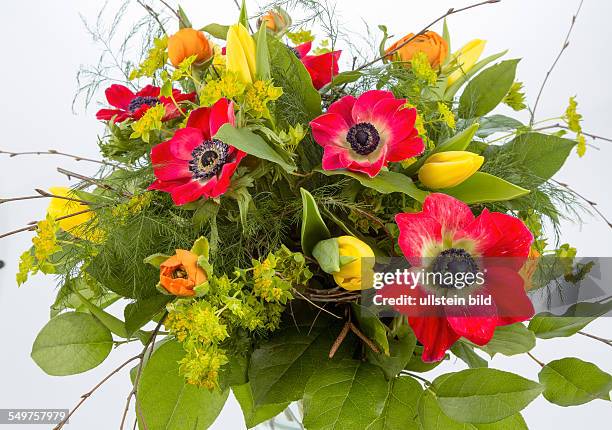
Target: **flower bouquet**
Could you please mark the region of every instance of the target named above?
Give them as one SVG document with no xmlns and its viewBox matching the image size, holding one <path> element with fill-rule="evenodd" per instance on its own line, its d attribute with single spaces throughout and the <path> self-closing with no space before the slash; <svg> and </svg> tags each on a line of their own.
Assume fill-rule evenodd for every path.
<svg viewBox="0 0 612 430">
<path fill-rule="evenodd" d="M 170 18 L 141 1 L 149 22 L 145 54 L 139 63 L 125 63 L 125 80 L 105 88 L 105 106 L 96 113 L 106 128 L 98 143 L 102 157 L 100 173 L 92 176 L 61 170 L 79 184 L 37 191 L 51 201 L 45 218 L 18 231 L 34 231 L 33 246 L 21 255 L 17 284 L 38 272 L 56 275 L 60 285 L 49 322 L 40 330 L 32 349 L 32 359 L 49 375 L 72 375 L 95 368 L 120 344 L 142 342 L 141 351 L 110 374 L 129 367 L 133 388 L 127 398 L 121 429 L 132 407 L 140 429 L 205 429 L 215 421 L 231 391 L 240 404 L 249 429 L 273 418 L 299 401 L 298 422 L 306 429 L 527 429 L 520 412 L 540 394 L 555 405 L 570 406 L 610 397 L 612 377 L 591 363 L 572 357 L 543 363 L 530 353 L 537 339 L 571 336 L 611 309 L 608 301 L 573 304 L 589 311 L 561 316 L 536 311 L 533 292 L 564 284 L 580 285 L 593 265 L 574 262 L 575 250 L 568 245 L 555 245 L 543 228 L 581 209 L 579 194 L 552 178 L 571 154 L 583 155 L 587 145 L 574 97 L 555 125 L 535 119 L 537 103 L 531 107 L 528 123 L 494 112 L 502 103 L 519 112 L 528 108 L 516 71 L 520 61 L 500 52 L 481 59 L 486 41 L 476 39 L 453 51 L 445 17 L 497 1 L 491 0 L 449 11 L 422 30 L 397 39 L 382 25 L 380 46 L 350 54 L 351 45 L 341 52 L 331 12 L 328 38 L 317 42 L 308 27 L 324 14 L 323 5 L 314 1 L 312 17 L 296 23 L 279 3 L 250 18 L 243 1 L 236 24 L 195 26 L 182 8 L 170 8 Z M 494 354 L 528 354 L 541 369 L 538 381 L 487 366 Z M 454 356 L 466 364 L 433 379 L 424 374 Z M 442 36 L 430 28 L 443 23 Z M 71 417 L 96 386 L 65 418 Z"/>
</svg>

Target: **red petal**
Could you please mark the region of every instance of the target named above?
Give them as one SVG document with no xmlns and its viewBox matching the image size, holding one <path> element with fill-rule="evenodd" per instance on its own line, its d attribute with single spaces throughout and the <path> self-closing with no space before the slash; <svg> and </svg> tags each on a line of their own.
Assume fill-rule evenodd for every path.
<svg viewBox="0 0 612 430">
<path fill-rule="evenodd" d="M 474 241 L 476 249 L 475 250 L 478 254 L 482 254 L 493 245 L 499 241 L 505 233 L 497 228 L 493 220 L 492 215 L 486 208 L 477 218 L 454 235 L 453 240 L 457 241 L 464 238 Z"/>
<path fill-rule="evenodd" d="M 369 161 L 362 161 L 352 160 L 352 161 L 348 168 L 350 170 L 359 172 L 367 174 L 371 178 L 376 176 L 385 165 L 386 167 L 386 156 L 387 148 L 383 146 L 380 151 L 379 158 L 373 162 Z"/>
<path fill-rule="evenodd" d="M 105 90 L 105 94 L 108 102 L 113 106 L 123 110 L 127 110 L 130 102 L 134 97 L 134 93 L 128 88 L 122 85 L 114 84 Z"/>
<path fill-rule="evenodd" d="M 532 317 L 535 311 L 532 303 L 524 289 L 524 279 L 514 270 L 507 267 L 492 267 L 487 264 L 486 279 L 486 288 L 493 298 L 497 310 L 497 314 L 499 321 L 498 325 L 504 325 L 524 321 Z"/>
<path fill-rule="evenodd" d="M 448 322 L 445 317 L 409 317 L 408 320 L 418 340 L 423 344 L 424 348 L 422 359 L 425 362 L 435 362 L 443 359 L 447 350 L 461 337 L 456 333 Z"/>
<path fill-rule="evenodd" d="M 394 98 L 393 94 L 389 91 L 379 90 L 371 90 L 362 94 L 357 100 L 353 108 L 352 113 L 355 123 L 370 122 L 372 117 L 373 109 L 378 102 L 386 98 Z"/>
<path fill-rule="evenodd" d="M 166 181 L 162 181 L 158 179 L 152 183 L 147 189 L 150 190 L 157 190 L 165 192 L 170 192 L 177 187 L 185 184 L 188 180 Z"/>
<path fill-rule="evenodd" d="M 475 219 L 468 205 L 455 198 L 445 194 L 437 193 L 432 193 L 427 196 L 423 204 L 423 212 L 438 221 L 442 228 L 444 234 L 448 233 L 453 234 L 457 231 L 462 229 Z"/>
<path fill-rule="evenodd" d="M 312 120 L 310 123 L 312 130 L 313 136 L 316 142 L 323 147 L 330 145 L 343 146 L 349 127 L 343 117 L 343 116 L 337 113 L 326 113 Z"/>
<path fill-rule="evenodd" d="M 430 257 L 435 257 L 437 255 L 429 255 L 427 248 L 431 246 L 437 246 L 441 244 L 442 239 L 441 230 L 441 226 L 439 222 L 424 212 L 418 213 L 401 213 L 396 215 L 395 220 L 400 231 L 398 243 L 403 253 L 413 265 L 421 265 L 421 258 Z"/>
<path fill-rule="evenodd" d="M 332 81 L 333 76 L 337 75 L 339 70 L 338 62 L 340 54 L 340 50 L 328 53 L 314 56 L 306 56 L 301 59 L 302 62 L 309 73 L 314 87 L 318 90 Z"/>
<path fill-rule="evenodd" d="M 195 148 L 202 143 L 205 139 L 201 131 L 196 128 L 186 127 L 186 128 L 177 130 L 173 137 L 169 141 L 172 158 L 176 158 L 180 160 L 188 161 L 192 159 L 192 153 Z"/>
<path fill-rule="evenodd" d="M 413 136 L 401 141 L 397 141 L 393 140 L 387 143 L 388 152 L 387 153 L 387 160 L 391 162 L 399 162 L 421 154 L 424 150 L 424 144 L 421 138 L 416 136 L 416 130 Z"/>
<path fill-rule="evenodd" d="M 136 96 L 147 97 L 159 97 L 160 93 L 160 88 L 152 85 L 147 85 L 142 89 L 135 94 Z"/>
<path fill-rule="evenodd" d="M 333 145 L 328 145 L 324 147 L 324 153 L 322 159 L 322 168 L 325 170 L 334 170 L 346 168 L 350 165 L 352 161 L 351 162 L 349 154 L 348 149 L 339 146 Z"/>
<path fill-rule="evenodd" d="M 485 256 L 490 256 L 527 257 L 533 241 L 533 235 L 521 220 L 515 217 L 500 213 L 490 213 L 490 218 L 499 231 L 503 232 L 503 236 L 493 245 L 484 251 Z M 519 259 L 515 259 L 517 263 L 522 261 Z"/>
<path fill-rule="evenodd" d="M 384 127 L 385 129 L 392 130 L 395 123 L 395 118 L 398 111 L 406 103 L 405 99 L 385 98 L 376 103 L 372 109 L 371 114 L 371 120 L 373 123 L 380 124 L 381 128 Z M 400 125 L 404 126 L 408 124 L 403 123 Z"/>
<path fill-rule="evenodd" d="M 231 115 L 234 116 L 233 109 L 233 104 L 230 104 L 228 100 L 224 98 L 219 100 L 212 106 L 209 121 L 209 125 L 210 135 L 214 136 L 222 125 L 230 122 L 230 115 L 229 111 L 232 110 Z"/>
<path fill-rule="evenodd" d="M 125 117 L 125 112 L 121 110 L 117 109 L 101 109 L 96 113 L 96 118 L 99 120 L 111 120 L 113 116 L 118 115 L 114 122 L 122 122 L 117 120 L 120 116 Z"/>
<path fill-rule="evenodd" d="M 344 119 L 346 123 L 349 127 L 353 125 L 352 110 L 355 103 L 357 99 L 350 95 L 348 95 L 343 97 L 339 100 L 331 104 L 326 113 L 335 113 L 341 115 Z"/>
<path fill-rule="evenodd" d="M 472 342 L 482 346 L 489 342 L 493 336 L 497 322 L 497 317 L 484 317 L 468 316 L 466 317 L 447 317 L 447 320 L 454 332 L 461 336 L 466 338 Z"/>
<path fill-rule="evenodd" d="M 168 181 L 177 180 L 191 176 L 188 163 L 182 160 L 176 159 L 172 153 L 172 140 L 158 144 L 151 149 L 151 159 L 155 176 L 162 181 Z"/>
<path fill-rule="evenodd" d="M 181 91 L 176 89 L 173 89 L 173 95 L 174 99 L 178 102 L 185 101 L 195 101 L 196 96 L 195 92 L 186 93 L 186 94 L 181 93 Z"/>
<path fill-rule="evenodd" d="M 171 196 L 175 205 L 183 205 L 194 201 L 205 195 L 203 194 L 204 187 L 199 181 L 195 180 L 190 180 L 184 184 L 175 188 L 171 192 Z"/>
<path fill-rule="evenodd" d="M 296 46 L 292 49 L 294 49 L 298 52 L 299 56 L 303 58 L 303 57 L 307 56 L 311 49 L 312 43 L 313 42 L 306 42 L 306 43 Z"/>
<path fill-rule="evenodd" d="M 210 131 L 210 124 L 209 124 L 211 109 L 208 107 L 202 107 L 197 109 L 192 110 L 187 121 L 186 126 L 196 128 L 202 131 L 203 137 L 205 141 L 211 138 Z"/>
</svg>

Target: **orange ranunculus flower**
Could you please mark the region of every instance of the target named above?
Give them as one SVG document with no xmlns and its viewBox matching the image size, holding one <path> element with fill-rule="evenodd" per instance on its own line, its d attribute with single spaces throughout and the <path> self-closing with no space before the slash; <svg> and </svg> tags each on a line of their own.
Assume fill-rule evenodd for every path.
<svg viewBox="0 0 612 430">
<path fill-rule="evenodd" d="M 211 58 L 213 54 L 212 46 L 203 33 L 192 28 L 184 28 L 168 38 L 168 56 L 172 64 L 176 67 L 185 59 L 193 55 L 197 55 L 196 63 L 201 63 Z"/>
<path fill-rule="evenodd" d="M 532 246 L 529 251 L 528 258 L 519 272 L 519 275 L 523 278 L 524 282 L 524 288 L 527 292 L 536 286 L 532 283 L 532 278 L 538 267 L 538 262 L 541 255 L 536 249 Z"/>
<path fill-rule="evenodd" d="M 160 284 L 166 291 L 177 296 L 195 296 L 194 288 L 207 280 L 207 274 L 202 268 L 198 266 L 198 255 L 187 250 L 177 249 L 175 255 L 170 257 L 160 265 Z"/>
<path fill-rule="evenodd" d="M 397 55 L 402 62 L 409 62 L 417 52 L 422 52 L 426 54 L 432 67 L 437 69 L 444 61 L 448 54 L 448 44 L 438 33 L 431 31 L 426 31 L 423 35 L 419 35 L 396 51 L 392 53 L 396 48 L 415 36 L 413 33 L 408 34 L 393 44 L 386 50 L 386 54 L 391 55 Z"/>
</svg>

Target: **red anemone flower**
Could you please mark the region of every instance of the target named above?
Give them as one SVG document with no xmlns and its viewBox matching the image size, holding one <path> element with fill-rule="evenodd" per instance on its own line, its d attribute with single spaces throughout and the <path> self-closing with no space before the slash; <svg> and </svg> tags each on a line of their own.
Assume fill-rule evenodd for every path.
<svg viewBox="0 0 612 430">
<path fill-rule="evenodd" d="M 218 197 L 226 191 L 230 184 L 231 179 L 241 159 L 247 154 L 213 137 L 224 123 L 235 124 L 234 105 L 226 99 L 220 99 L 211 107 L 199 108 L 191 112 L 185 128 L 178 130 L 170 140 L 160 143 L 151 149 L 151 159 L 157 180 L 149 186 L 149 190 L 158 190 L 170 193 L 175 204 L 182 205 L 196 200 L 201 197 L 210 198 Z"/>
<path fill-rule="evenodd" d="M 421 154 L 424 150 L 423 142 L 414 126 L 416 118 L 416 110 L 405 108 L 406 99 L 396 99 L 390 91 L 372 90 L 364 93 L 358 98 L 347 95 L 331 105 L 326 113 L 314 119 L 310 123 L 315 141 L 324 148 L 322 167 L 326 170 L 346 169 L 361 172 L 373 177 L 389 162 L 398 162 Z"/>
<path fill-rule="evenodd" d="M 339 73 L 339 69 L 338 62 L 342 51 L 334 51 L 318 55 L 308 55 L 312 47 L 312 42 L 308 42 L 303 44 L 296 46 L 291 49 L 301 61 L 309 73 L 311 77 L 313 85 L 317 90 L 330 83 L 333 77 Z"/>
<path fill-rule="evenodd" d="M 431 295 L 453 297 L 461 291 L 458 286 L 421 282 L 411 288 L 396 285 L 383 289 L 383 295 L 394 297 L 407 293 L 416 299 L 413 306 L 395 306 L 397 310 L 409 316 L 408 320 L 417 338 L 424 346 L 422 361 L 431 362 L 443 359 L 447 351 L 461 336 L 478 345 L 484 345 L 491 340 L 496 327 L 527 320 L 534 315 L 534 308 L 525 291 L 523 279 L 518 272 L 526 260 L 534 237 L 521 220 L 506 214 L 490 212 L 486 209 L 476 218 L 466 204 L 448 195 L 435 193 L 425 199 L 422 212 L 416 213 L 401 213 L 396 216 L 396 222 L 400 230 L 399 245 L 414 270 L 427 270 L 434 272 L 457 274 L 474 273 L 480 272 L 485 280 L 480 285 L 467 287 L 468 291 L 491 297 L 490 303 L 476 303 L 471 305 L 440 305 L 421 299 Z"/>
<path fill-rule="evenodd" d="M 116 109 L 102 109 L 97 112 L 96 116 L 98 120 L 110 120 L 115 116 L 114 122 L 119 123 L 128 119 L 132 119 L 136 120 L 141 118 L 149 108 L 161 103 L 165 106 L 166 114 L 163 119 L 164 121 L 176 118 L 181 114 L 172 99 L 164 96 L 160 96 L 160 88 L 149 84 L 139 91 L 135 93 L 125 86 L 117 84 L 112 84 L 105 92 L 108 103 Z M 173 94 L 174 100 L 178 103 L 185 100 L 194 101 L 196 94 L 194 93 L 183 94 L 178 89 L 173 89 Z"/>
</svg>

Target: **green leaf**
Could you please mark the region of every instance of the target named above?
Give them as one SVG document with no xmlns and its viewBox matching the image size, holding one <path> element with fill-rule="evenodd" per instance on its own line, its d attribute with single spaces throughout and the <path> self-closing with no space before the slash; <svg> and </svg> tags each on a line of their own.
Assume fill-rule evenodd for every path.
<svg viewBox="0 0 612 430">
<path fill-rule="evenodd" d="M 337 237 L 320 241 L 315 245 L 312 251 L 312 255 L 317 261 L 324 272 L 331 274 L 340 271 L 340 264 L 339 247 Z"/>
<path fill-rule="evenodd" d="M 442 360 L 435 362 L 424 362 L 422 359 L 422 355 L 424 348 L 420 345 L 415 345 L 413 354 L 405 368 L 405 370 L 416 372 L 426 372 L 431 370 L 435 368 L 444 362 L 444 361 L 449 359 L 449 354 L 445 354 L 444 358 Z"/>
<path fill-rule="evenodd" d="M 322 240 L 329 239 L 331 235 L 320 214 L 316 202 L 311 194 L 303 188 L 300 188 L 302 199 L 303 208 L 301 234 L 301 241 L 302 251 L 308 256 L 312 255 L 314 247 Z"/>
<path fill-rule="evenodd" d="M 215 420 L 223 407 L 228 396 L 229 390 L 223 392 L 213 391 L 188 384 L 183 376 L 179 374 L 179 361 L 184 357 L 185 353 L 181 344 L 175 341 L 168 341 L 159 347 L 147 362 L 142 372 L 138 388 L 138 399 L 142 415 L 147 427 L 151 429 L 182 430 L 186 429 L 199 430 L 207 429 Z"/>
<path fill-rule="evenodd" d="M 461 340 L 460 340 L 451 347 L 451 352 L 469 366 L 469 368 L 479 368 L 488 367 L 488 361 L 478 355 L 474 350 L 473 346 Z"/>
<path fill-rule="evenodd" d="M 209 256 L 210 248 L 209 243 L 207 238 L 201 235 L 194 243 L 191 249 L 191 252 L 208 260 Z"/>
<path fill-rule="evenodd" d="M 520 60 L 516 59 L 501 62 L 483 71 L 479 75 L 469 82 L 461 96 L 458 111 L 459 118 L 474 118 L 486 115 L 496 107 L 503 99 L 510 89 L 515 80 L 516 68 Z"/>
<path fill-rule="evenodd" d="M 57 316 L 49 321 L 40 332 L 36 338 L 32 348 L 31 356 L 38 366 L 49 375 L 58 376 L 70 375 L 84 372 L 97 366 L 104 361 L 111 351 L 113 343 L 111 332 L 96 318 L 89 313 L 69 312 Z"/>
<path fill-rule="evenodd" d="M 367 175 L 360 173 L 342 169 L 336 170 L 329 170 L 315 169 L 315 171 L 327 176 L 342 175 L 350 177 L 359 181 L 364 186 L 375 190 L 383 194 L 387 194 L 395 192 L 402 193 L 411 197 L 420 202 L 423 202 L 425 198 L 429 193 L 420 189 L 415 186 L 413 181 L 407 176 L 401 173 L 384 170 L 380 172 L 377 176 L 371 178 Z"/>
<path fill-rule="evenodd" d="M 379 417 L 383 410 L 388 390 L 388 384 L 379 368 L 368 363 L 355 360 L 344 360 L 329 364 L 312 375 L 306 387 L 304 397 L 304 427 L 310 430 L 331 429 L 365 429 Z"/>
<path fill-rule="evenodd" d="M 285 410 L 290 404 L 290 402 L 275 404 L 262 405 L 258 407 L 255 406 L 251 389 L 250 384 L 247 383 L 242 385 L 232 387 L 232 390 L 241 407 L 247 428 L 252 428 L 263 422 L 268 420 L 276 416 Z"/>
<path fill-rule="evenodd" d="M 370 350 L 366 350 L 366 354 L 369 361 L 382 369 L 388 379 L 394 378 L 404 369 L 412 359 L 417 340 L 413 332 L 408 325 L 403 325 L 397 333 L 397 339 L 395 337 L 388 339 L 389 347 L 389 355 L 377 354 Z"/>
<path fill-rule="evenodd" d="M 390 348 L 387 336 L 387 328 L 380 320 L 377 315 L 371 310 L 354 302 L 351 306 L 353 311 L 353 315 L 357 318 L 361 331 L 365 333 L 369 338 L 375 342 L 380 349 L 382 354 L 389 356 L 390 354 Z"/>
<path fill-rule="evenodd" d="M 498 353 L 509 356 L 525 353 L 531 350 L 535 347 L 536 341 L 535 335 L 521 323 L 517 323 L 510 325 L 496 327 L 494 336 L 488 344 L 479 348 L 488 353 L 492 357 Z"/>
<path fill-rule="evenodd" d="M 217 39 L 226 40 L 228 31 L 230 26 L 213 23 L 201 28 L 201 31 L 205 31 Z"/>
<path fill-rule="evenodd" d="M 528 194 L 530 191 L 495 176 L 482 172 L 476 172 L 466 180 L 455 187 L 443 190 L 441 191 L 456 198 L 468 204 L 511 200 L 518 197 Z"/>
<path fill-rule="evenodd" d="M 597 318 L 595 317 L 564 317 L 556 316 L 550 313 L 543 313 L 535 316 L 529 323 L 528 328 L 534 333 L 536 337 L 543 339 L 550 339 L 560 337 L 568 337 L 573 335 L 584 328 L 591 322 Z"/>
<path fill-rule="evenodd" d="M 417 403 L 423 391 L 419 383 L 414 379 L 410 377 L 393 378 L 389 383 L 388 391 L 382 412 L 377 419 L 368 426 L 365 430 L 419 430 L 418 424 L 415 420 L 417 413 Z"/>
<path fill-rule="evenodd" d="M 443 38 L 446 42 L 448 47 L 447 52 L 447 57 L 451 52 L 451 39 L 447 21 L 448 20 L 444 19 L 443 24 Z"/>
<path fill-rule="evenodd" d="M 540 382 L 545 387 L 543 395 L 550 402 L 562 406 L 571 406 L 583 404 L 596 399 L 610 400 L 609 394 L 612 389 L 612 376 L 602 370 L 594 364 L 575 358 L 567 358 L 553 361 L 544 366 L 538 375 Z"/>
<path fill-rule="evenodd" d="M 482 69 L 487 65 L 500 58 L 507 53 L 507 50 L 497 53 L 485 58 L 474 65 L 467 73 L 463 74 L 458 78 L 456 82 L 445 90 L 444 97 L 445 100 L 450 101 L 454 98 L 455 95 L 462 86 Z"/>
<path fill-rule="evenodd" d="M 242 0 L 242 2 L 240 10 L 239 20 L 238 22 L 242 24 L 245 28 L 249 27 L 248 19 L 248 15 L 246 5 L 246 1 Z"/>
<path fill-rule="evenodd" d="M 258 79 L 263 80 L 269 80 L 271 77 L 270 61 L 270 57 L 268 49 L 267 38 L 267 29 L 266 25 L 262 25 L 259 29 L 257 34 L 256 51 L 256 74 Z"/>
<path fill-rule="evenodd" d="M 440 383 L 436 389 L 436 395 L 442 411 L 449 417 L 460 422 L 479 423 L 490 423 L 498 421 L 513 415 L 523 409 L 543 391 L 543 387 L 539 384 L 515 374 L 498 370 L 486 368 L 469 369 L 454 373 Z"/>
<path fill-rule="evenodd" d="M 159 268 L 163 262 L 167 260 L 171 256 L 164 254 L 160 253 L 156 253 L 149 256 L 144 259 L 143 261 L 145 264 L 149 264 L 156 268 L 160 269 Z"/>
<path fill-rule="evenodd" d="M 261 405 L 294 401 L 302 398 L 306 384 L 311 375 L 327 362 L 340 360 L 350 355 L 351 341 L 347 338 L 332 360 L 328 358 L 329 351 L 340 330 L 337 324 L 331 325 L 327 322 L 322 326 L 315 326 L 311 328 L 311 323 L 289 326 L 276 332 L 273 337 L 261 344 L 252 354 L 248 372 L 255 405 Z"/>
<path fill-rule="evenodd" d="M 163 311 L 167 303 L 174 299 L 174 297 L 162 294 L 158 294 L 144 299 L 138 300 L 127 305 L 124 310 L 125 328 L 128 335 L 131 335 L 142 327 Z"/>
<path fill-rule="evenodd" d="M 180 18 L 179 21 L 179 28 L 192 28 L 192 25 L 185 12 L 182 7 L 178 4 L 177 12 Z"/>
<path fill-rule="evenodd" d="M 445 415 L 436 400 L 435 396 L 430 390 L 426 390 L 419 400 L 418 407 L 418 420 L 422 430 L 519 430 L 529 430 L 522 416 L 518 413 L 502 420 L 488 424 L 476 424 L 462 423 L 454 420 Z"/>
<path fill-rule="evenodd" d="M 492 115 L 492 116 L 480 118 L 480 127 L 476 133 L 476 136 L 483 138 L 487 137 L 495 133 L 520 129 L 520 128 L 525 126 L 521 122 L 513 118 L 502 115 Z"/>
<path fill-rule="evenodd" d="M 526 133 L 518 136 L 498 149 L 503 152 L 509 152 L 513 158 L 513 162 L 529 171 L 537 180 L 536 186 L 543 183 L 549 179 L 562 167 L 571 151 L 577 142 L 555 136 L 536 133 Z"/>
<path fill-rule="evenodd" d="M 238 149 L 256 157 L 262 159 L 278 164 L 287 172 L 292 172 L 296 170 L 295 164 L 287 162 L 274 148 L 258 135 L 245 128 L 236 128 L 229 123 L 223 125 L 214 137 Z"/>
<path fill-rule="evenodd" d="M 348 71 L 342 72 L 334 76 L 333 77 L 331 83 L 327 85 L 320 90 L 321 93 L 325 93 L 333 87 L 338 86 L 345 85 L 354 82 L 358 80 L 363 76 L 362 72 L 355 70 L 350 70 Z"/>
<path fill-rule="evenodd" d="M 124 322 L 102 309 L 85 298 L 78 290 L 74 290 L 74 292 L 89 311 L 93 315 L 107 328 L 115 335 L 124 338 L 129 338 Z"/>
</svg>

